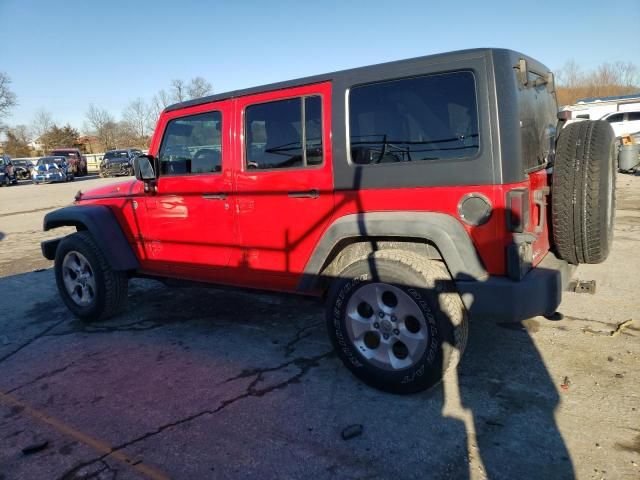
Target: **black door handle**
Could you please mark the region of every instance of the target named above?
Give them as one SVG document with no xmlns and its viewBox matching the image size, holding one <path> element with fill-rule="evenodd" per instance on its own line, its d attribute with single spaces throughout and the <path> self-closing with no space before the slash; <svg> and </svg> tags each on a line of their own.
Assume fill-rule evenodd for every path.
<svg viewBox="0 0 640 480">
<path fill-rule="evenodd" d="M 304 191 L 294 191 L 288 192 L 288 196 L 291 198 L 310 198 L 314 199 L 318 198 L 320 194 L 319 190 L 315 189 L 310 189 L 312 190 Z"/>
<path fill-rule="evenodd" d="M 204 194 L 201 196 L 205 199 L 210 200 L 224 200 L 228 197 L 226 193 L 212 193 L 210 194 Z"/>
</svg>

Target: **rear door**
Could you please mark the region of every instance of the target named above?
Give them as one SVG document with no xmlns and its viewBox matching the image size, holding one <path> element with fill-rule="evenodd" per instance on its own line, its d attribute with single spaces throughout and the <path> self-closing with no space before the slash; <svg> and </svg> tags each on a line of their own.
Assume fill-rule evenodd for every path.
<svg viewBox="0 0 640 480">
<path fill-rule="evenodd" d="M 157 191 L 145 195 L 146 216 L 142 234 L 147 254 L 151 261 L 153 270 L 163 274 L 225 281 L 220 270 L 227 266 L 235 239 L 234 208 L 233 210 L 230 128 L 231 101 L 225 101 L 168 113 L 158 127 L 164 131 L 158 146 L 156 166 L 158 170 Z"/>
<path fill-rule="evenodd" d="M 331 83 L 324 83 L 243 97 L 236 100 L 236 131 L 242 133 L 237 145 L 240 162 L 236 185 L 238 221 L 241 251 L 236 261 L 243 272 L 243 282 L 257 287 L 287 290 L 294 290 L 305 265 L 331 218 L 333 206 L 333 186 L 330 125 Z"/>
</svg>

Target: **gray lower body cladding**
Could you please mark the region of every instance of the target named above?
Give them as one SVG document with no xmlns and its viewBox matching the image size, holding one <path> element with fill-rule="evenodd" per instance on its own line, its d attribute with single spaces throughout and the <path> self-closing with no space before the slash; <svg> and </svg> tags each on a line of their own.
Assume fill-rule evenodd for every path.
<svg viewBox="0 0 640 480">
<path fill-rule="evenodd" d="M 520 281 L 515 281 L 505 277 L 490 277 L 484 280 L 457 281 L 456 285 L 466 307 L 472 317 L 483 318 L 501 322 L 520 321 L 539 315 L 549 315 L 556 311 L 561 302 L 562 294 L 571 280 L 576 267 L 556 257 L 552 252 L 548 252 L 544 259 Z"/>
</svg>

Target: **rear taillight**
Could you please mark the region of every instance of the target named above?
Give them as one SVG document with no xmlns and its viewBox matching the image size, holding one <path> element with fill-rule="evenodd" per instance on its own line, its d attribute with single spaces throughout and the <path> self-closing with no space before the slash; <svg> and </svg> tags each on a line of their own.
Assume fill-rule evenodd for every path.
<svg viewBox="0 0 640 480">
<path fill-rule="evenodd" d="M 530 220 L 529 195 L 529 189 L 522 187 L 508 191 L 506 201 L 507 213 L 506 217 L 508 230 L 515 233 L 521 233 L 525 231 L 529 224 Z"/>
</svg>

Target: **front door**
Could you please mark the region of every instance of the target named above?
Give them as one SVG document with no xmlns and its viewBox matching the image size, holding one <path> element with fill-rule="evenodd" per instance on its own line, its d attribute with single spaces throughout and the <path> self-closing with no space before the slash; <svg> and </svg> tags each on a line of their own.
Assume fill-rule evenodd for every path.
<svg viewBox="0 0 640 480">
<path fill-rule="evenodd" d="M 222 101 L 170 113 L 163 118 L 159 126 L 164 132 L 157 148 L 157 191 L 145 194 L 146 220 L 143 225 L 142 237 L 153 273 L 199 279 L 215 279 L 217 269 L 220 281 L 224 281 L 224 272 L 229 260 L 235 238 L 233 183 L 232 178 L 230 121 L 231 101 Z"/>
<path fill-rule="evenodd" d="M 333 207 L 333 178 L 332 174 L 330 122 L 331 83 L 313 85 L 242 97 L 236 99 L 236 131 L 242 132 L 242 139 L 236 145 L 240 165 L 236 180 L 238 223 L 241 246 L 240 255 L 233 259 L 243 272 L 243 282 L 251 286 L 284 290 L 294 290 L 308 259 L 330 220 Z"/>
</svg>

